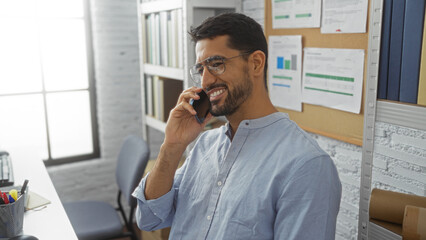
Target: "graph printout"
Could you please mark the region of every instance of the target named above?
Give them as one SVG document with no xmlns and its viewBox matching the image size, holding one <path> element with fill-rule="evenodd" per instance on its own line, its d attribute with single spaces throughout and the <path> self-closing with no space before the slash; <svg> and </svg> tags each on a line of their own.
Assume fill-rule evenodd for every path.
<svg viewBox="0 0 426 240">
<path fill-rule="evenodd" d="M 269 65 L 269 90 L 272 103 L 276 106 L 302 112 L 301 80 L 301 72 L 302 40 L 302 36 L 269 36 L 269 60 L 268 58 Z"/>
<path fill-rule="evenodd" d="M 259 23 L 262 27 L 264 30 L 264 24 L 265 18 L 264 14 L 265 2 L 264 0 L 243 0 L 242 3 L 242 13 L 252 18 Z"/>
<path fill-rule="evenodd" d="M 366 27 L 368 4 L 368 0 L 323 0 L 323 9 L 322 20 L 321 33 L 366 33 Z"/>
<path fill-rule="evenodd" d="M 321 12 L 321 0 L 272 0 L 272 26 L 274 29 L 281 28 L 320 28 Z"/>
<path fill-rule="evenodd" d="M 359 114 L 360 110 L 362 93 L 364 58 L 364 50 L 358 49 L 337 49 L 315 48 L 304 48 L 304 55 L 303 78 L 303 89 L 302 87 L 303 102 L 332 108 Z"/>
</svg>

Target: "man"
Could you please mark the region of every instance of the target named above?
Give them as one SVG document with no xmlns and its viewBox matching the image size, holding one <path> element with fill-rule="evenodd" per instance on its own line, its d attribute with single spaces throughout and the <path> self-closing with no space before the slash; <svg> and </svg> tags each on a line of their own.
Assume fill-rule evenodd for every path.
<svg viewBox="0 0 426 240">
<path fill-rule="evenodd" d="M 191 35 L 196 45 L 196 65 L 190 70 L 194 81 L 201 81 L 202 89 L 195 87 L 183 91 L 176 106 L 171 112 L 166 127 L 165 138 L 155 165 L 149 175 L 143 179 L 133 195 L 138 199 L 137 221 L 140 228 L 148 231 L 171 226 L 170 239 L 287 239 L 334 239 L 336 221 L 341 195 L 341 186 L 335 166 L 330 158 L 309 135 L 302 130 L 283 113 L 278 112 L 270 101 L 265 82 L 267 66 L 267 43 L 260 25 L 250 18 L 241 14 L 227 13 L 206 20 L 199 27 L 191 29 Z M 211 114 L 216 116 L 225 115 L 229 122 L 223 127 L 202 133 L 182 167 L 177 170 L 179 161 L 189 143 L 196 139 L 211 116 L 201 125 L 195 119 L 196 112 L 189 103 L 191 99 L 197 100 L 203 88 L 211 102 Z"/>
</svg>

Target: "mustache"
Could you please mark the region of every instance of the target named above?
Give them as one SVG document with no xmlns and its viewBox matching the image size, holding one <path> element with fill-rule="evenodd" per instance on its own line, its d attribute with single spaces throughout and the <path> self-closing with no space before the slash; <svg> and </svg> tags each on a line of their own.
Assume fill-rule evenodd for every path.
<svg viewBox="0 0 426 240">
<path fill-rule="evenodd" d="M 227 85 L 223 83 L 219 83 L 221 84 L 214 84 L 207 87 L 205 89 L 206 92 L 210 91 L 212 89 L 220 87 L 227 88 Z"/>
</svg>

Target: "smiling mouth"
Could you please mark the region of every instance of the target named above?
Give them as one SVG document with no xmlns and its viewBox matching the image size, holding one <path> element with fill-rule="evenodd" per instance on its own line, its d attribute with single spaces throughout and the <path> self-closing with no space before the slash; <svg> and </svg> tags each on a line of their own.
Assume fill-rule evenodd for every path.
<svg viewBox="0 0 426 240">
<path fill-rule="evenodd" d="M 226 90 L 225 88 L 221 88 L 219 89 L 211 90 L 209 93 L 209 97 L 211 102 L 217 101 L 222 95 Z"/>
</svg>

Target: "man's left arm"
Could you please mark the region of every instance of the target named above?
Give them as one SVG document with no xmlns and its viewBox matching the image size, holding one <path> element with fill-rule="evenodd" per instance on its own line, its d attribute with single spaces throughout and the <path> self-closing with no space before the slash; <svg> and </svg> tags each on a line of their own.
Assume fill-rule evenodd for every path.
<svg viewBox="0 0 426 240">
<path fill-rule="evenodd" d="M 286 239 L 290 240 L 301 239 L 307 240 L 311 239 L 320 240 L 329 240 L 335 238 L 336 219 L 339 210 L 341 195 L 341 185 L 336 168 L 329 155 L 323 155 L 306 161 L 294 171 L 290 181 L 284 188 L 280 198 L 277 203 L 277 213 L 274 228 L 274 239 Z"/>
</svg>

